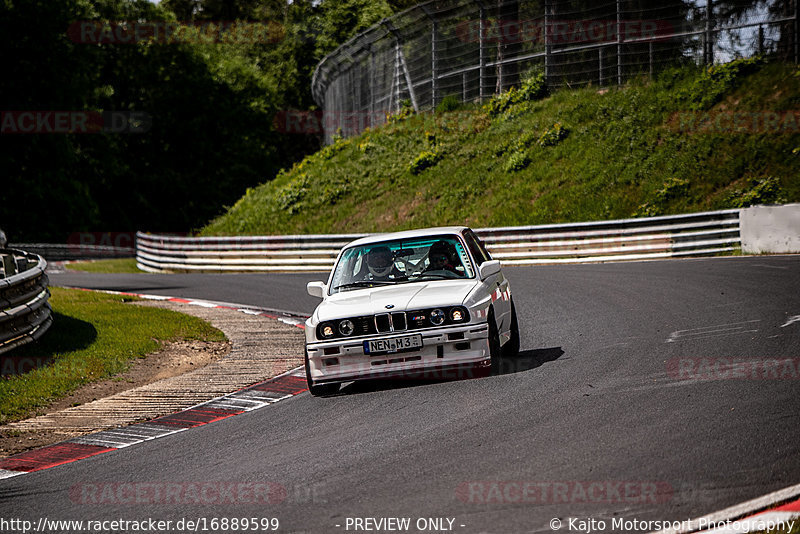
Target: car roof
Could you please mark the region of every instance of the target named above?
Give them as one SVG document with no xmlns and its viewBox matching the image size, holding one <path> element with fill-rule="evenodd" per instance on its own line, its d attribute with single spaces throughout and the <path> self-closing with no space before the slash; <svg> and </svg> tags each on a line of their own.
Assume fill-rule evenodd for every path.
<svg viewBox="0 0 800 534">
<path fill-rule="evenodd" d="M 399 239 L 410 239 L 447 234 L 460 234 L 469 228 L 464 226 L 450 226 L 448 227 L 439 227 L 427 228 L 404 231 L 371 235 L 367 237 L 361 238 L 347 244 L 344 248 L 348 248 L 354 246 L 360 246 L 380 242 Z"/>
</svg>

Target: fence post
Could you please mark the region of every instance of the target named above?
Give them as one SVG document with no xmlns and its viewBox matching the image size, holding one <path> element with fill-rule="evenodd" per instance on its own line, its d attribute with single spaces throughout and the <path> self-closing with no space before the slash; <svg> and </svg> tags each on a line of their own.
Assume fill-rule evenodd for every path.
<svg viewBox="0 0 800 534">
<path fill-rule="evenodd" d="M 437 91 L 438 73 L 437 60 L 436 37 L 438 30 L 438 23 L 434 15 L 433 16 L 427 6 L 423 4 L 420 7 L 425 14 L 431 21 L 431 102 L 431 108 L 435 108 L 437 104 Z"/>
<path fill-rule="evenodd" d="M 794 59 L 795 63 L 800 63 L 800 47 L 798 43 L 800 36 L 800 28 L 798 24 L 798 20 L 800 17 L 800 0 L 795 0 L 794 3 Z"/>
<path fill-rule="evenodd" d="M 604 48 L 600 47 L 599 49 L 598 47 L 599 65 L 598 73 L 599 77 L 599 86 L 602 87 L 604 82 L 603 75 L 603 52 Z"/>
<path fill-rule="evenodd" d="M 549 87 L 549 80 L 551 72 L 551 35 L 550 35 L 552 23 L 551 0 L 545 0 L 544 7 L 544 28 L 545 50 L 545 86 Z"/>
<path fill-rule="evenodd" d="M 653 78 L 654 70 L 653 62 L 654 58 L 653 49 L 653 43 L 651 40 L 649 43 L 649 75 L 651 79 Z"/>
<path fill-rule="evenodd" d="M 758 31 L 758 54 L 763 57 L 764 51 L 764 35 L 763 26 L 759 24 Z"/>
<path fill-rule="evenodd" d="M 438 29 L 436 20 L 432 18 L 431 27 L 431 107 L 435 108 L 437 104 L 437 89 L 438 75 L 437 60 L 436 37 Z"/>
<path fill-rule="evenodd" d="M 706 24 L 705 43 L 706 47 L 705 54 L 705 61 L 706 65 L 713 65 L 714 60 L 712 26 L 713 16 L 713 0 L 706 0 Z"/>
<path fill-rule="evenodd" d="M 480 2 L 480 24 L 479 47 L 479 97 L 482 102 L 486 97 L 486 40 L 485 36 L 486 32 L 486 10 L 482 2 Z"/>
<path fill-rule="evenodd" d="M 395 112 L 399 112 L 400 108 L 400 77 L 399 54 L 399 42 L 395 39 L 394 56 L 394 68 L 392 80 L 393 97 L 395 108 Z"/>
<path fill-rule="evenodd" d="M 400 90 L 399 90 L 401 70 L 406 82 L 407 87 L 414 111 L 419 113 L 419 108 L 414 89 L 403 51 L 401 46 L 402 44 L 399 34 L 394 26 L 389 22 L 386 23 L 388 29 L 393 35 L 395 40 L 396 58 L 396 62 L 397 68 L 396 72 L 397 82 L 397 87 L 398 109 L 399 111 L 399 104 Z"/>
<path fill-rule="evenodd" d="M 375 55 L 373 47 L 371 45 L 368 47 L 369 55 L 369 115 L 370 127 L 374 126 L 373 122 L 375 114 L 375 66 L 374 55 Z"/>
<path fill-rule="evenodd" d="M 617 44 L 617 85 L 622 86 L 622 78 L 623 74 L 622 69 L 622 39 L 621 16 L 621 0 L 616 0 L 616 22 Z"/>
</svg>

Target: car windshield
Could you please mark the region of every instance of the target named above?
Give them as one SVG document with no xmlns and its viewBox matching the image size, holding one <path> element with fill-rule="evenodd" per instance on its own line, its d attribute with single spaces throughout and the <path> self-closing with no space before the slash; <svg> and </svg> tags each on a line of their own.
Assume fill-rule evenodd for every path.
<svg viewBox="0 0 800 534">
<path fill-rule="evenodd" d="M 425 280 L 438 280 L 474 278 L 474 270 L 466 250 L 456 235 L 444 235 L 411 239 L 386 241 L 348 248 L 343 253 L 334 271 L 331 286 L 331 293 L 362 288 L 415 282 Z"/>
</svg>

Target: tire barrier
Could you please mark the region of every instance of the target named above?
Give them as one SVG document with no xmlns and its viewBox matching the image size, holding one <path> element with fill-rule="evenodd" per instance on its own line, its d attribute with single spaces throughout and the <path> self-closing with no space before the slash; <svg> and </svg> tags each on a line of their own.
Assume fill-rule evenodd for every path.
<svg viewBox="0 0 800 534">
<path fill-rule="evenodd" d="M 0 272 L 0 354 L 37 339 L 43 335 L 52 323 L 52 311 L 48 301 L 49 296 L 48 279 L 45 272 L 46 262 L 42 257 L 31 253 L 13 249 L 1 249 L 0 254 L 2 265 Z"/>
</svg>

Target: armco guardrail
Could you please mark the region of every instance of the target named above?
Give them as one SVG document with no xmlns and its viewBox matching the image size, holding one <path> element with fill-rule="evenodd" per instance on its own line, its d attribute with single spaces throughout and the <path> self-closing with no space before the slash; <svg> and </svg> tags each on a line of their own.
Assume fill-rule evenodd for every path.
<svg viewBox="0 0 800 534">
<path fill-rule="evenodd" d="M 348 242 L 368 234 L 288 236 L 216 237 L 178 237 L 137 233 L 136 258 L 139 269 L 153 272 L 176 271 L 228 272 L 233 271 L 317 271 L 330 269 L 340 249 Z"/>
<path fill-rule="evenodd" d="M 129 258 L 135 256 L 135 249 L 133 246 L 127 247 L 81 244 L 24 243 L 14 243 L 13 248 L 24 250 L 34 254 L 40 255 L 50 261 L 56 261 L 94 259 Z"/>
<path fill-rule="evenodd" d="M 739 209 L 683 215 L 567 224 L 480 229 L 476 231 L 494 257 L 507 265 L 620 261 L 707 255 L 732 251 L 740 247 Z M 231 237 L 174 237 L 137 233 L 137 263 L 140 269 L 151 272 L 324 271 L 331 268 L 340 249 L 348 242 L 368 234 Z"/>
<path fill-rule="evenodd" d="M 2 249 L 0 255 L 2 262 L 2 278 L 0 278 L 0 354 L 37 339 L 49 328 L 52 322 L 52 313 L 48 300 L 49 296 L 48 279 L 45 273 L 46 263 L 41 256 L 13 249 Z"/>
</svg>

